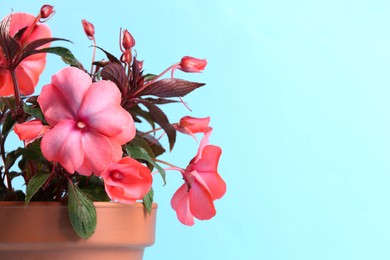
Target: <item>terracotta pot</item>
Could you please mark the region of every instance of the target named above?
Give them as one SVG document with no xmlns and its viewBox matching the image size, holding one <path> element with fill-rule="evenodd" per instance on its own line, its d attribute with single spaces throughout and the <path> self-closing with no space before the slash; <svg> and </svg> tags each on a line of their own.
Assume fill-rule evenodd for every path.
<svg viewBox="0 0 390 260">
<path fill-rule="evenodd" d="M 153 244 L 155 239 L 155 228 L 157 204 L 153 205 L 151 214 L 145 213 L 142 203 L 138 203 L 132 206 L 108 202 L 95 202 L 97 214 L 97 225 L 95 234 L 87 240 L 81 239 L 74 232 L 68 218 L 66 205 L 54 202 L 31 202 L 26 209 L 22 202 L 0 202 L 0 259 L 5 260 L 9 259 L 16 260 L 31 259 L 42 260 L 60 260 L 64 259 L 69 260 L 92 260 L 108 260 L 112 259 L 119 260 L 123 259 L 142 260 L 144 248 Z"/>
</svg>

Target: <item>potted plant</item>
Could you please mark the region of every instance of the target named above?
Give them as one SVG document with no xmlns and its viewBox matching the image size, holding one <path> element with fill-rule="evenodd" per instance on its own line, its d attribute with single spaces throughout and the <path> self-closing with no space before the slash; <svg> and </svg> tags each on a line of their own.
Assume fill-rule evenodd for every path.
<svg viewBox="0 0 390 260">
<path fill-rule="evenodd" d="M 128 30 L 120 30 L 120 46 L 121 56 L 117 57 L 96 44 L 94 26 L 86 20 L 82 20 L 82 27 L 93 44 L 92 62 L 89 71 L 66 47 L 50 45 L 70 40 L 53 37 L 47 22 L 54 14 L 53 6 L 44 4 L 36 16 L 25 13 L 12 13 L 1 20 L 0 27 L 0 119 L 1 124 L 0 151 L 2 162 L 0 169 L 0 254 L 3 259 L 21 259 L 35 257 L 39 259 L 106 259 L 111 256 L 115 259 L 142 259 L 144 247 L 154 243 L 154 228 L 157 204 L 153 203 L 152 173 L 157 173 L 165 181 L 166 170 L 180 171 L 184 183 L 173 195 L 171 205 L 176 212 L 179 221 L 186 225 L 194 225 L 194 218 L 203 220 L 212 218 L 216 213 L 213 201 L 224 196 L 226 186 L 217 170 L 222 148 L 208 143 L 212 129 L 209 125 L 210 117 L 200 118 L 185 116 L 177 123 L 171 123 L 161 108 L 165 103 L 184 103 L 182 97 L 205 84 L 174 78 L 175 70 L 187 72 L 201 72 L 207 64 L 206 60 L 186 56 L 157 75 L 143 72 L 143 61 L 138 60 L 134 50 L 135 40 Z M 159 139 L 167 137 L 169 151 L 174 148 L 177 132 L 193 136 L 202 135 L 197 153 L 184 169 L 158 158 L 167 151 Z M 47 53 L 60 56 L 65 63 L 64 67 L 51 77 L 51 81 L 44 85 L 39 95 L 33 95 L 40 75 L 44 71 Z M 6 138 L 15 133 L 24 142 L 24 146 L 5 151 Z M 26 186 L 25 190 L 14 188 L 11 181 L 16 177 L 22 177 Z M 106 58 L 102 60 L 95 60 L 96 51 L 102 52 Z M 135 124 L 148 125 L 149 130 L 143 130 Z"/>
</svg>

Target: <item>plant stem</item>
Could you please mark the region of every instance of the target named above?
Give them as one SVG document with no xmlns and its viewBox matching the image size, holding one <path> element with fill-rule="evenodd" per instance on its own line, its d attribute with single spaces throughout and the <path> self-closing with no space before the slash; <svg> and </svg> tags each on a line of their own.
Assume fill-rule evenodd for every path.
<svg viewBox="0 0 390 260">
<path fill-rule="evenodd" d="M 181 168 L 165 161 L 157 159 L 158 158 L 154 158 L 154 161 L 157 162 L 162 163 L 169 166 L 173 168 L 181 169 Z"/>
<path fill-rule="evenodd" d="M 143 133 L 142 136 L 143 137 L 149 134 L 154 133 L 160 130 L 163 130 L 163 128 L 159 127 L 160 128 L 156 128 L 149 131 Z M 177 123 L 172 123 L 174 124 L 170 124 L 174 127 L 179 124 Z"/>
<path fill-rule="evenodd" d="M 6 178 L 7 180 L 7 186 L 8 190 L 12 190 L 12 185 L 11 181 L 9 177 L 9 173 L 8 169 L 5 164 L 6 160 L 5 149 L 5 140 L 1 134 L 0 137 L 0 142 L 1 148 L 0 146 L 1 151 L 1 155 L 4 167 L 4 177 L 2 177 L 2 179 Z"/>
<path fill-rule="evenodd" d="M 157 76 L 151 80 L 139 89 L 134 93 L 131 95 L 134 96 L 141 92 L 153 83 L 158 79 L 161 77 L 174 67 L 178 65 L 178 63 L 175 64 L 169 67 Z"/>
<path fill-rule="evenodd" d="M 15 70 L 14 68 L 9 68 L 9 72 L 10 71 L 13 83 L 14 93 L 15 98 L 16 114 L 14 110 L 14 116 L 18 115 L 21 108 L 21 97 L 18 84 L 16 75 Z"/>
<path fill-rule="evenodd" d="M 94 36 L 93 38 L 93 52 L 91 65 L 91 69 L 90 73 L 92 77 L 93 73 L 93 69 L 94 65 L 93 64 L 95 60 L 96 50 L 96 41 Z"/>
</svg>

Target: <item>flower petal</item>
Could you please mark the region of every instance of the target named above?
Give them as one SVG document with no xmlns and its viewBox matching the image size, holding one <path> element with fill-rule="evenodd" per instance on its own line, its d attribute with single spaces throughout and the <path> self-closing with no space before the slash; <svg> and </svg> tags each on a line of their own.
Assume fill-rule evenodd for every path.
<svg viewBox="0 0 390 260">
<path fill-rule="evenodd" d="M 218 173 L 217 169 L 220 156 L 222 152 L 221 148 L 217 146 L 211 145 L 206 145 L 203 150 L 201 157 L 194 167 L 195 169 L 203 180 L 215 199 L 219 199 L 225 194 L 226 190 L 226 184 L 223 180 Z"/>
<path fill-rule="evenodd" d="M 26 145 L 32 142 L 36 139 L 41 137 L 45 134 L 50 130 L 50 126 L 45 125 L 44 126 L 40 120 L 32 120 L 21 124 L 15 124 L 14 128 L 14 132 L 18 135 L 19 139 L 25 141 L 25 145 Z"/>
<path fill-rule="evenodd" d="M 37 99 L 40 106 L 47 122 L 52 126 L 54 126 L 63 120 L 70 120 L 77 121 L 76 114 L 71 110 L 68 102 L 66 98 L 62 95 L 61 91 L 57 87 L 52 84 L 47 85 L 43 86 L 41 93 Z"/>
<path fill-rule="evenodd" d="M 123 194 L 119 193 L 121 197 L 119 198 L 114 195 L 109 197 L 113 200 L 120 200 L 124 201 L 128 200 L 131 205 L 135 200 L 141 199 L 148 193 L 151 187 L 152 183 L 152 177 L 149 169 L 144 165 L 140 163 L 134 159 L 129 157 L 123 157 L 119 162 L 111 164 L 105 172 L 100 175 L 104 180 L 105 186 L 115 187 L 119 188 L 123 190 Z"/>
<path fill-rule="evenodd" d="M 77 115 L 83 101 L 87 92 L 91 86 L 92 80 L 88 74 L 81 70 L 74 67 L 68 67 L 61 70 L 52 76 L 52 85 L 56 86 L 68 103 L 68 106 L 72 111 L 75 115 Z"/>
<path fill-rule="evenodd" d="M 96 82 L 92 84 L 86 95 L 79 113 L 80 119 L 95 130 L 107 136 L 115 136 L 122 133 L 123 131 L 131 126 L 130 130 L 134 131 L 135 135 L 135 128 L 133 120 L 130 114 L 126 110 L 121 107 L 121 94 L 118 88 L 113 82 L 102 80 L 103 81 Z M 130 138 L 123 143 L 130 141 Z"/>
<path fill-rule="evenodd" d="M 92 172 L 98 175 L 107 169 L 108 165 L 113 161 L 113 148 L 110 140 L 106 137 L 98 133 L 88 132 L 86 131 L 82 133 L 82 148 L 84 152 L 84 160 L 83 165 L 91 174 Z"/>
<path fill-rule="evenodd" d="M 80 130 L 75 127 L 75 122 L 71 120 L 64 120 L 58 124 L 52 129 L 46 133 L 41 142 L 41 147 L 42 153 L 46 159 L 50 161 L 59 162 L 69 173 L 73 173 L 82 163 L 84 157 L 84 153 L 82 148 L 81 135 Z"/>
<path fill-rule="evenodd" d="M 191 226 L 194 224 L 194 217 L 191 212 L 190 209 L 189 193 L 186 185 L 182 185 L 175 193 L 172 198 L 171 200 L 171 204 L 172 208 L 176 211 L 177 216 L 180 222 L 186 225 Z"/>
<path fill-rule="evenodd" d="M 199 181 L 199 175 L 194 170 L 193 173 L 195 180 L 189 192 L 190 208 L 191 212 L 193 216 L 201 220 L 206 220 L 211 218 L 216 215 L 216 211 L 213 202 L 213 197 L 207 187 Z"/>
</svg>

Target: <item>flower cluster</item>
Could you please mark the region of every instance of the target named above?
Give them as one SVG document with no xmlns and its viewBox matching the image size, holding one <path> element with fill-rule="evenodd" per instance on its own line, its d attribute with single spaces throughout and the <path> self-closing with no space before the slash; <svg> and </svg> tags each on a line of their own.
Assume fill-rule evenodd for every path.
<svg viewBox="0 0 390 260">
<path fill-rule="evenodd" d="M 110 201 L 131 204 L 142 199 L 146 210 L 150 210 L 153 200 L 153 172 L 159 173 L 165 182 L 166 170 L 180 171 L 184 183 L 173 195 L 171 203 L 181 223 L 192 226 L 195 218 L 203 220 L 212 218 L 216 213 L 213 201 L 224 196 L 226 186 L 217 169 L 221 151 L 220 147 L 208 143 L 212 130 L 209 117 L 201 118 L 185 116 L 177 123 L 171 123 L 160 107 L 167 103 L 183 102 L 182 97 L 205 84 L 174 78 L 175 69 L 190 73 L 202 72 L 207 64 L 206 60 L 187 56 L 157 75 L 143 73 L 143 61 L 138 60 L 134 49 L 136 41 L 128 30 L 120 30 L 119 58 L 97 45 L 94 25 L 82 19 L 82 27 L 86 35 L 94 44 L 90 72 L 74 56 L 68 48 L 50 45 L 56 41 L 69 41 L 61 38 L 53 38 L 50 28 L 45 24 L 55 13 L 52 5 L 44 5 L 36 16 L 25 13 L 11 13 L 0 22 L 0 120 L 1 124 L 0 153 L 3 164 L 0 170 L 0 200 L 25 200 L 26 205 L 31 201 L 59 201 L 71 204 L 75 201 L 86 209 L 68 213 L 80 221 L 71 222 L 77 234 L 81 237 L 87 238 L 93 234 L 94 226 L 86 229 L 82 214 L 95 214 L 93 201 Z M 196 134 L 202 135 L 198 152 L 185 169 L 157 158 L 166 151 L 159 139 L 167 136 L 170 151 L 174 148 L 177 132 L 189 135 L 198 141 Z M 51 82 L 43 86 L 40 95 L 32 95 L 45 66 L 47 53 L 59 55 L 67 65 L 51 77 Z M 7 153 L 4 149 L 7 137 L 13 130 L 25 145 Z M 27 187 L 26 191 L 16 190 L 12 185 L 12 179 L 19 176 L 23 178 Z M 150 124 L 150 131 L 141 131 L 135 126 L 140 123 Z M 96 50 L 100 50 L 107 58 L 99 61 L 95 59 Z M 164 133 L 156 137 L 158 131 Z"/>
</svg>

